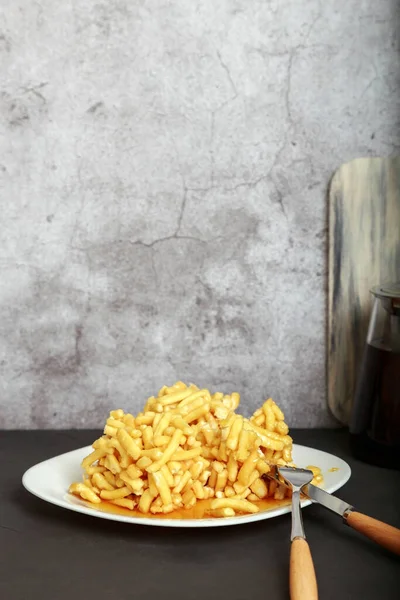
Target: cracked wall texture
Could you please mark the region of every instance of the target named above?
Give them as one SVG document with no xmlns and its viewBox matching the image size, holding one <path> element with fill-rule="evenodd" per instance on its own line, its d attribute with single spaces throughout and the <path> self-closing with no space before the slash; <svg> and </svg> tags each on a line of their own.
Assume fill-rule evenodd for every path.
<svg viewBox="0 0 400 600">
<path fill-rule="evenodd" d="M 245 414 L 270 394 L 282 405 L 292 426 L 333 426 L 326 405 L 325 354 L 327 262 L 326 193 L 330 176 L 339 165 L 357 156 L 388 155 L 400 150 L 399 3 L 395 0 L 306 0 L 232 0 L 228 1 L 96 0 L 4 0 L 0 22 L 0 181 L 2 218 L 0 232 L 0 351 L 1 373 L 0 426 L 5 428 L 98 427 L 112 407 L 138 410 L 146 396 L 179 378 L 218 389 L 240 391 Z"/>
</svg>

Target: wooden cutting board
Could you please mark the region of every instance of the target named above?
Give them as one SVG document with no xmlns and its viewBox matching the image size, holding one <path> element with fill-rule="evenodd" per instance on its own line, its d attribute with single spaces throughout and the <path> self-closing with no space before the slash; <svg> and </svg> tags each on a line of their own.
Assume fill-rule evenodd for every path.
<svg viewBox="0 0 400 600">
<path fill-rule="evenodd" d="M 342 165 L 334 175 L 330 185 L 329 198 L 329 304 L 328 327 L 328 402 L 333 415 L 344 424 L 348 423 L 363 349 L 366 338 L 372 303 L 370 288 L 384 282 L 400 280 L 400 157 L 390 158 L 361 158 Z"/>
</svg>

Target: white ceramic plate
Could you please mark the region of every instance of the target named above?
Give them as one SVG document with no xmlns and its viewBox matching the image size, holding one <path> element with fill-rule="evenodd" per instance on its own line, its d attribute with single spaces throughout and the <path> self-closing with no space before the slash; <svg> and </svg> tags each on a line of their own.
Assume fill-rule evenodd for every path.
<svg viewBox="0 0 400 600">
<path fill-rule="evenodd" d="M 40 463 L 27 470 L 23 476 L 22 483 L 27 490 L 38 497 L 52 504 L 74 511 L 101 518 L 134 524 L 169 527 L 210 527 L 242 524 L 272 518 L 290 512 L 290 505 L 280 506 L 260 511 L 259 513 L 228 518 L 177 519 L 159 518 L 154 517 L 150 518 L 103 512 L 89 505 L 68 493 L 69 485 L 75 481 L 81 481 L 82 473 L 80 466 L 81 460 L 91 452 L 93 448 L 89 446 L 63 454 Z M 348 464 L 341 459 L 331 454 L 315 449 L 294 444 L 293 449 L 293 460 L 298 467 L 305 467 L 311 465 L 321 467 L 324 479 L 323 489 L 331 493 L 343 486 L 350 478 L 351 470 Z M 303 507 L 310 505 L 311 501 L 307 500 L 302 502 Z"/>
</svg>

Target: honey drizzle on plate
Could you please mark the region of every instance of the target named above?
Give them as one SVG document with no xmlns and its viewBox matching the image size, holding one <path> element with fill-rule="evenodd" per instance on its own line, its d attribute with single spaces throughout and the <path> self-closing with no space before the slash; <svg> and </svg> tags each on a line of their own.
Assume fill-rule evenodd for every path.
<svg viewBox="0 0 400 600">
<path fill-rule="evenodd" d="M 158 513 L 156 514 L 148 513 L 144 514 L 137 510 L 131 510 L 106 502 L 102 502 L 99 504 L 93 504 L 85 502 L 86 505 L 95 510 L 107 513 L 115 514 L 128 517 L 137 518 L 142 518 L 163 520 L 168 519 L 176 519 L 185 520 L 192 519 L 199 520 L 213 517 L 209 514 L 211 503 L 213 499 L 198 501 L 194 507 L 187 509 L 181 508 L 167 514 Z M 261 500 L 255 503 L 259 508 L 261 513 L 262 512 L 274 509 L 291 504 L 291 501 L 288 497 L 283 500 L 276 500 L 272 498 L 271 499 Z M 245 515 L 236 515 L 240 517 Z"/>
</svg>

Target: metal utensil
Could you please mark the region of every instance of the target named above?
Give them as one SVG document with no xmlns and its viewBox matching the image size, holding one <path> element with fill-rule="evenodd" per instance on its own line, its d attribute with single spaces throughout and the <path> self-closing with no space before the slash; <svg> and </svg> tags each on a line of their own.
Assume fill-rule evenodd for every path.
<svg viewBox="0 0 400 600">
<path fill-rule="evenodd" d="M 400 555 L 400 530 L 383 522 L 363 514 L 355 510 L 353 506 L 318 487 L 310 483 L 303 486 L 301 493 L 313 501 L 320 504 L 332 512 L 342 517 L 344 523 L 352 528 L 393 553 Z M 279 473 L 280 469 L 271 464 L 271 469 L 267 476 L 276 480 L 287 487 L 292 487 Z"/>
<path fill-rule="evenodd" d="M 300 496 L 303 486 L 309 484 L 313 478 L 312 471 L 305 469 L 299 469 L 291 467 L 278 467 L 278 472 L 285 482 L 289 484 L 292 489 L 292 523 L 291 540 L 290 565 L 290 594 L 291 600 L 318 600 L 318 595 L 317 584 L 313 562 L 309 546 L 305 538 L 301 512 Z"/>
</svg>

